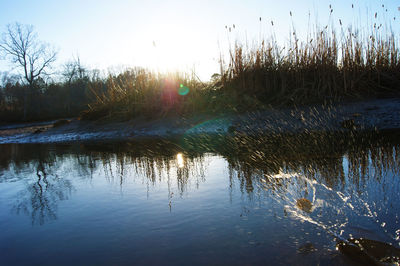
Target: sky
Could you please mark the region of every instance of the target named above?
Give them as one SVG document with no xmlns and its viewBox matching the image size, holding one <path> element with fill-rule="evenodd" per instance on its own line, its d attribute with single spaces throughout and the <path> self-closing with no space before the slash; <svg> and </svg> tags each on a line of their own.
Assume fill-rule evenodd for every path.
<svg viewBox="0 0 400 266">
<path fill-rule="evenodd" d="M 33 25 L 40 39 L 54 46 L 59 51 L 54 67 L 60 69 L 62 64 L 79 56 L 81 63 L 88 68 L 112 72 L 119 71 L 127 67 L 139 66 L 161 71 L 186 70 L 195 70 L 201 80 L 208 80 L 212 74 L 219 72 L 218 60 L 221 52 L 226 54 L 228 45 L 236 40 L 253 44 L 263 36 L 269 37 L 273 32 L 281 42 L 288 39 L 290 28 L 293 24 L 300 35 L 307 32 L 309 21 L 314 25 L 316 20 L 321 25 L 336 23 L 340 17 L 344 25 L 352 24 L 363 27 L 376 11 L 385 15 L 387 21 L 392 21 L 392 26 L 398 32 L 400 17 L 400 1 L 368 0 L 360 1 L 338 0 L 333 1 L 317 0 L 294 0 L 280 1 L 258 0 L 218 0 L 210 1 L 170 0 L 149 0 L 143 1 L 129 0 L 63 0 L 56 1 L 44 0 L 0 0 L 0 32 L 5 32 L 7 24 L 16 22 Z M 7 61 L 0 60 L 0 71 L 8 71 L 12 68 Z M 334 11 L 330 18 L 329 7 L 330 3 Z M 230 33 L 224 26 L 233 28 Z M 354 10 L 350 7 L 354 3 Z M 270 25 L 274 20 L 274 27 Z M 396 16 L 398 20 L 392 20 Z M 288 15 L 291 11 L 293 16 Z"/>
</svg>

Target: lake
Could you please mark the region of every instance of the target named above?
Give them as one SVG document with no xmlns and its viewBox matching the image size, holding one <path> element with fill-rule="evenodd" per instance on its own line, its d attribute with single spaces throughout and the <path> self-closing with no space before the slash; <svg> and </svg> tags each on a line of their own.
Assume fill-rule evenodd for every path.
<svg viewBox="0 0 400 266">
<path fill-rule="evenodd" d="M 173 139 L 143 139 L 130 142 L 51 144 L 0 144 L 0 259 L 2 265 L 219 265 L 280 265 L 351 265 L 368 261 L 397 263 L 400 240 L 400 131 L 337 134 L 317 133 L 250 137 L 242 134 L 220 135 L 186 135 Z M 376 246 L 366 253 L 338 248 L 341 242 L 351 246 L 351 239 L 366 239 L 368 245 L 379 243 L 383 245 L 377 253 Z"/>
</svg>

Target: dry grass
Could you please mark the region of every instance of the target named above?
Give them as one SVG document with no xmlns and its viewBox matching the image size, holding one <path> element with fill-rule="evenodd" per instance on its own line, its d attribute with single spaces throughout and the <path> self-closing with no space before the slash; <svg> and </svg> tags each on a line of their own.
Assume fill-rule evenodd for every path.
<svg viewBox="0 0 400 266">
<path fill-rule="evenodd" d="M 89 105 L 89 110 L 83 114 L 83 118 L 93 119 L 106 116 L 128 118 L 143 115 L 149 117 L 156 117 L 174 114 L 180 115 L 202 109 L 208 99 L 208 95 L 209 91 L 203 83 L 199 81 L 195 73 L 188 74 L 182 73 L 169 73 L 163 74 L 140 68 L 126 70 L 126 71 L 118 75 L 109 75 L 105 82 L 100 82 L 91 86 L 90 89 L 96 100 L 93 104 Z"/>
<path fill-rule="evenodd" d="M 233 93 L 240 99 L 245 95 L 249 95 L 265 103 L 306 103 L 314 101 L 333 100 L 339 100 L 345 98 L 373 97 L 385 95 L 398 94 L 400 90 L 400 65 L 399 42 L 394 33 L 383 30 L 382 25 L 373 24 L 369 32 L 362 32 L 351 27 L 344 29 L 340 21 L 340 35 L 332 26 L 318 27 L 302 41 L 297 37 L 296 30 L 292 31 L 290 39 L 286 46 L 279 45 L 273 35 L 268 38 L 261 40 L 259 46 L 253 49 L 245 49 L 246 45 L 236 42 L 230 51 L 228 64 L 221 63 L 223 86 L 227 93 Z"/>
<path fill-rule="evenodd" d="M 190 115 L 194 113 L 208 112 L 241 111 L 263 107 L 267 105 L 307 104 L 313 102 L 321 102 L 398 95 L 400 91 L 400 61 L 399 41 L 395 34 L 375 22 L 364 32 L 350 26 L 346 28 L 341 25 L 338 32 L 334 26 L 317 27 L 301 41 L 294 29 L 288 42 L 285 46 L 279 44 L 273 34 L 268 38 L 262 39 L 256 47 L 251 50 L 237 40 L 228 52 L 228 60 L 225 64 L 222 55 L 220 62 L 221 73 L 210 82 L 205 84 L 199 81 L 195 73 L 172 73 L 162 74 L 139 68 L 131 69 L 117 75 L 110 75 L 105 82 L 92 83 L 90 88 L 96 100 L 83 115 L 83 118 L 96 119 L 102 117 L 118 117 L 129 118 L 141 115 L 149 117 L 158 117 L 170 114 L 181 115 Z M 191 90 L 185 95 L 178 95 L 181 84 Z"/>
</svg>

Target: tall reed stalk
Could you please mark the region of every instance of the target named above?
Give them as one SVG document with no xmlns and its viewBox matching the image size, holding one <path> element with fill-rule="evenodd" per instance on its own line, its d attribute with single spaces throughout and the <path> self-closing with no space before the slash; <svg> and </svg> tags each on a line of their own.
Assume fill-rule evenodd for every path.
<svg viewBox="0 0 400 266">
<path fill-rule="evenodd" d="M 89 105 L 89 111 L 83 114 L 84 118 L 96 118 L 105 116 L 131 118 L 141 115 L 152 117 L 163 116 L 171 114 L 179 114 L 190 113 L 196 110 L 200 110 L 206 98 L 203 82 L 199 81 L 195 73 L 159 73 L 141 68 L 133 68 L 125 71 L 117 75 L 110 74 L 105 81 L 105 86 L 91 86 L 90 89 L 95 98 L 94 104 Z"/>
<path fill-rule="evenodd" d="M 340 19 L 340 34 L 331 23 L 324 27 L 317 26 L 301 41 L 293 26 L 289 41 L 284 45 L 278 43 L 273 32 L 270 37 L 261 39 L 256 47 L 251 49 L 237 40 L 230 46 L 227 59 L 221 53 L 220 64 L 220 75 L 214 75 L 212 81 L 205 84 L 199 81 L 195 73 L 158 73 L 140 68 L 129 69 L 118 75 L 109 75 L 104 83 L 92 83 L 91 90 L 96 99 L 83 116 L 87 118 L 96 118 L 104 116 L 129 118 L 141 115 L 158 117 L 170 114 L 187 115 L 204 112 L 223 112 L 227 110 L 240 111 L 262 107 L 268 104 L 282 105 L 291 104 L 304 104 L 312 102 L 319 102 L 397 95 L 400 91 L 400 61 L 399 40 L 394 33 L 375 21 L 369 30 L 362 31 L 351 26 L 344 28 Z M 188 89 L 187 93 L 180 93 L 181 88 Z M 331 8 L 330 20 L 333 12 Z"/>
<path fill-rule="evenodd" d="M 286 46 L 279 45 L 273 36 L 262 39 L 257 47 L 252 49 L 246 49 L 242 43 L 236 42 L 229 52 L 229 60 L 227 66 L 221 59 L 221 78 L 225 92 L 234 94 L 239 98 L 249 96 L 267 103 L 304 103 L 329 99 L 336 100 L 347 98 L 372 97 L 391 94 L 398 94 L 400 90 L 399 40 L 394 33 L 384 34 L 381 26 L 374 25 L 370 31 L 366 34 L 350 27 L 344 31 L 340 19 L 341 32 L 339 36 L 333 26 L 318 27 L 302 41 L 298 38 L 295 30 L 292 31 L 290 39 Z"/>
</svg>

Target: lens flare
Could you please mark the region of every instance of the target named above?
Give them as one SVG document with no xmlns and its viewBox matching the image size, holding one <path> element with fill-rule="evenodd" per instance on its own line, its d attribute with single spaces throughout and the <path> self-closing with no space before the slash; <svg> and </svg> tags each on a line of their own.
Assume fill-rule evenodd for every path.
<svg viewBox="0 0 400 266">
<path fill-rule="evenodd" d="M 187 95 L 189 93 L 190 89 L 182 84 L 181 83 L 178 90 L 178 94 L 182 96 Z"/>
</svg>

